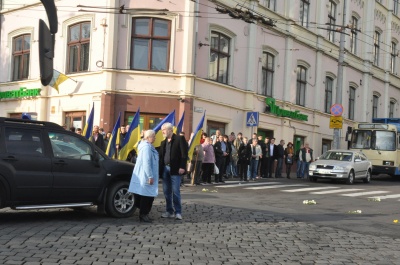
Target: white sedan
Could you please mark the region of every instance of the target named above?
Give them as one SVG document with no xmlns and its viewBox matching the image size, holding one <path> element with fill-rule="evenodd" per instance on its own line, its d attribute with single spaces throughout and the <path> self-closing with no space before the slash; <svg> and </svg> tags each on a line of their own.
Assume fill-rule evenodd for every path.
<svg viewBox="0 0 400 265">
<path fill-rule="evenodd" d="M 309 167 L 309 171 L 310 181 L 317 181 L 318 178 L 325 179 L 334 179 L 345 180 L 347 184 L 353 184 L 356 179 L 362 179 L 365 183 L 369 183 L 371 178 L 372 164 L 362 152 L 350 150 L 331 150 L 326 152 L 316 161 L 311 163 Z"/>
</svg>

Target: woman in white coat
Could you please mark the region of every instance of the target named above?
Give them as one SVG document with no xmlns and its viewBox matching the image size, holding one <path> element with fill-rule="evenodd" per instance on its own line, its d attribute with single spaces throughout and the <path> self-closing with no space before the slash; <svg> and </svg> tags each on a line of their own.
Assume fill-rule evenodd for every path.
<svg viewBox="0 0 400 265">
<path fill-rule="evenodd" d="M 133 171 L 129 188 L 129 192 L 134 193 L 134 207 L 140 209 L 140 216 L 139 214 L 140 221 L 147 222 L 151 222 L 149 216 L 153 203 L 155 197 L 158 196 L 158 186 L 159 164 L 159 155 L 158 153 L 152 144 L 155 139 L 155 131 L 151 130 L 146 130 L 142 140 L 138 146 L 138 155 L 134 170 Z"/>
</svg>

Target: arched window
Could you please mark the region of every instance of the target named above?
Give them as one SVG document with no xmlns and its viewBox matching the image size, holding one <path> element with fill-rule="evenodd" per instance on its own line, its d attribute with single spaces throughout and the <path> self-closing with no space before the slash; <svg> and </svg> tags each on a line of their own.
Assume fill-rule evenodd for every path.
<svg viewBox="0 0 400 265">
<path fill-rule="evenodd" d="M 209 78 L 216 81 L 221 83 L 228 84 L 229 78 L 228 73 L 229 75 L 229 67 L 231 55 L 231 48 L 230 50 L 231 42 L 231 38 L 219 32 L 215 31 L 211 31 L 210 59 L 209 64 Z"/>
<path fill-rule="evenodd" d="M 349 98 L 348 117 L 349 119 L 354 120 L 355 101 L 356 93 L 356 88 L 350 86 L 349 91 Z"/>
<path fill-rule="evenodd" d="M 91 22 L 81 22 L 76 24 L 75 24 L 68 27 L 68 61 L 67 72 L 72 73 L 86 71 L 89 69 L 89 59 L 90 37 L 90 30 Z"/>
<path fill-rule="evenodd" d="M 380 40 L 381 36 L 380 32 L 376 31 L 375 30 L 374 37 L 374 51 L 373 55 L 374 55 L 373 61 L 374 65 L 379 66 L 379 58 Z"/>
<path fill-rule="evenodd" d="M 327 76 L 325 82 L 325 111 L 326 113 L 330 113 L 330 109 L 332 105 L 332 98 L 333 82 L 333 78 Z"/>
<path fill-rule="evenodd" d="M 379 96 L 377 95 L 373 95 L 372 110 L 372 118 L 377 118 L 378 116 L 378 112 Z"/>
<path fill-rule="evenodd" d="M 357 54 L 357 35 L 358 23 L 358 19 L 354 16 L 352 16 L 352 26 L 350 36 L 350 47 L 351 51 L 353 54 Z"/>
<path fill-rule="evenodd" d="M 262 87 L 262 93 L 263 95 L 272 97 L 273 85 L 274 70 L 274 66 L 275 56 L 272 54 L 268 52 L 264 52 L 263 54 L 262 61 L 262 76 L 263 80 Z"/>
<path fill-rule="evenodd" d="M 395 110 L 395 106 L 396 102 L 393 100 L 390 101 L 389 110 L 389 118 L 394 118 Z"/>
<path fill-rule="evenodd" d="M 130 68 L 137 70 L 167 71 L 169 68 L 169 58 L 171 38 L 171 21 L 157 18 L 132 18 L 132 30 L 131 53 Z"/>
<path fill-rule="evenodd" d="M 303 106 L 305 106 L 306 84 L 307 85 L 306 79 L 307 75 L 307 69 L 303 66 L 298 66 L 297 69 L 297 83 L 296 100 L 296 104 Z"/>
<path fill-rule="evenodd" d="M 13 70 L 12 79 L 13 81 L 18 80 L 27 79 L 29 75 L 30 50 L 30 46 L 31 36 L 30 34 L 24 34 L 13 38 L 13 47 L 12 58 Z"/>
<path fill-rule="evenodd" d="M 337 11 L 336 13 L 337 7 L 336 2 L 335 2 L 332 0 L 330 0 L 329 3 L 328 23 L 328 39 L 332 42 L 336 41 L 335 40 L 335 35 L 336 21 L 336 17 Z"/>
<path fill-rule="evenodd" d="M 391 44 L 391 59 L 390 64 L 391 62 L 390 68 L 391 66 L 391 73 L 395 73 L 396 69 L 396 64 L 397 50 L 397 46 L 396 42 L 392 41 Z"/>
<path fill-rule="evenodd" d="M 300 0 L 300 23 L 303 27 L 307 27 L 308 29 L 309 13 L 310 5 L 310 1 L 308 0 Z"/>
</svg>

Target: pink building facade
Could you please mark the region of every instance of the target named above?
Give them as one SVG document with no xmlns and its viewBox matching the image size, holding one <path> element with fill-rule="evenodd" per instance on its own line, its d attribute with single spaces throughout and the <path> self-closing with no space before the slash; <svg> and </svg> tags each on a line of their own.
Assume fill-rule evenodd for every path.
<svg viewBox="0 0 400 265">
<path fill-rule="evenodd" d="M 38 18 L 46 19 L 44 8 L 38 0 L 23 6 L 3 4 L 1 13 L 0 86 L 0 116 L 17 117 L 23 112 L 36 112 L 39 119 L 82 128 L 93 104 L 95 109 L 95 122 L 107 131 L 112 129 L 120 112 L 126 125 L 140 106 L 142 128 L 152 128 L 172 110 L 176 110 L 176 122 L 185 111 L 184 131 L 188 134 L 194 130 L 206 111 L 204 131 L 213 134 L 218 128 L 227 134 L 240 132 L 249 137 L 254 133 L 300 144 L 307 141 L 318 155 L 332 147 L 333 129 L 329 129 L 331 104 L 343 104 L 343 127 L 340 138 L 340 146 L 346 149 L 345 131 L 356 122 L 370 121 L 374 117 L 398 117 L 400 92 L 398 48 L 400 37 L 400 23 L 397 1 L 325 0 L 261 0 L 239 1 L 227 0 L 213 1 L 199 0 L 195 2 L 187 0 L 161 1 L 154 0 L 138 1 L 85 1 L 84 5 L 79 1 L 55 1 L 58 11 L 59 30 L 56 36 L 54 68 L 72 78 L 59 85 L 59 92 L 49 86 L 43 87 L 40 83 L 38 49 Z M 342 80 L 338 80 L 338 64 L 340 32 L 345 33 L 344 73 Z M 258 112 L 258 126 L 251 127 L 246 125 L 249 121 L 249 112 Z M 17 93 L 13 91 L 34 90 L 39 93 Z M 336 95 L 339 81 L 342 86 L 342 93 Z M 346 27 L 340 30 L 344 17 Z"/>
</svg>

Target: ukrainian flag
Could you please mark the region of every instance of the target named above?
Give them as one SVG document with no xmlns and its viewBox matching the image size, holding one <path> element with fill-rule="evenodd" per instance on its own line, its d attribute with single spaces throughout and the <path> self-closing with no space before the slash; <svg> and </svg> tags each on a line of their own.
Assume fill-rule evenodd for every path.
<svg viewBox="0 0 400 265">
<path fill-rule="evenodd" d="M 114 127 L 110 138 L 108 144 L 106 151 L 106 154 L 112 159 L 117 152 L 116 147 L 117 141 L 117 137 L 119 140 L 120 128 L 120 119 L 121 113 L 119 113 L 119 116 L 116 123 Z"/>
<path fill-rule="evenodd" d="M 196 146 L 199 145 L 202 137 L 202 130 L 204 122 L 205 116 L 205 111 L 203 115 L 203 116 L 198 125 L 191 140 L 190 145 L 188 151 L 188 155 L 189 161 L 192 161 L 193 153 L 195 149 Z"/>
<path fill-rule="evenodd" d="M 120 160 L 126 160 L 129 154 L 134 148 L 135 150 L 135 146 L 140 139 L 140 108 L 139 108 L 134 117 L 131 123 L 128 131 L 125 137 L 124 141 L 120 147 L 120 152 L 118 156 L 119 161 Z"/>
<path fill-rule="evenodd" d="M 86 139 L 89 139 L 91 137 L 93 128 L 94 118 L 94 105 L 93 103 L 92 109 L 86 123 L 84 128 L 82 134 Z"/>
<path fill-rule="evenodd" d="M 54 69 L 53 70 L 53 75 L 52 79 L 49 84 L 49 86 L 53 87 L 55 89 L 59 92 L 59 88 L 58 86 L 69 78 L 69 77 L 61 73 Z"/>
<path fill-rule="evenodd" d="M 175 110 L 174 110 L 164 118 L 153 130 L 155 131 L 156 137 L 156 138 L 153 144 L 154 147 L 159 147 L 164 139 L 161 128 L 164 123 L 171 123 L 174 127 L 175 123 Z"/>
<path fill-rule="evenodd" d="M 176 134 L 180 134 L 178 133 L 182 132 L 183 125 L 184 119 L 185 111 L 184 111 L 180 120 L 177 126 L 175 127 L 174 128 L 174 133 Z"/>
</svg>

